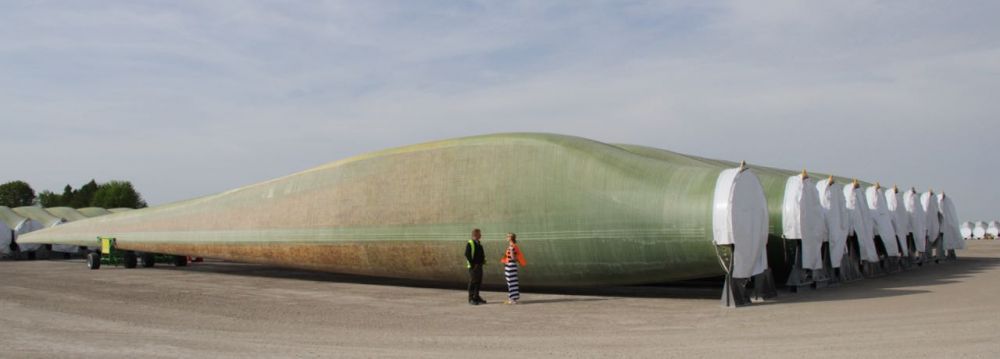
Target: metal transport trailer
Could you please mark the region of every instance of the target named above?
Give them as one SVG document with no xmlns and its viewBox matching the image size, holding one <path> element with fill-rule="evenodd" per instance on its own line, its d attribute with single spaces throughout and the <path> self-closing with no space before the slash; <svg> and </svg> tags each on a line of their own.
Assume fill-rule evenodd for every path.
<svg viewBox="0 0 1000 359">
<path fill-rule="evenodd" d="M 100 269 L 102 265 L 112 265 L 116 267 L 120 265 L 126 268 L 135 268 L 141 265 L 143 267 L 152 267 L 157 263 L 171 263 L 178 267 L 182 267 L 188 265 L 188 259 L 186 256 L 166 255 L 151 253 L 138 253 L 134 251 L 122 250 L 118 248 L 116 239 L 111 237 L 97 237 L 97 242 L 99 245 L 99 250 L 89 252 L 86 257 L 87 267 L 92 270 L 96 270 Z"/>
</svg>

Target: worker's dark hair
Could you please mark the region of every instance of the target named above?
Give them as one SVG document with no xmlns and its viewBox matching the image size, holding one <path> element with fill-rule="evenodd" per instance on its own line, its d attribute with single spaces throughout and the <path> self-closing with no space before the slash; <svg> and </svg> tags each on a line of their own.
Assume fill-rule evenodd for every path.
<svg viewBox="0 0 1000 359">
<path fill-rule="evenodd" d="M 477 233 L 481 233 L 481 230 L 478 228 L 474 228 L 472 231 L 472 235 L 473 235 Z"/>
<path fill-rule="evenodd" d="M 517 237 L 515 233 L 510 232 L 506 235 L 510 237 L 511 242 L 516 244 L 517 242 Z"/>
</svg>

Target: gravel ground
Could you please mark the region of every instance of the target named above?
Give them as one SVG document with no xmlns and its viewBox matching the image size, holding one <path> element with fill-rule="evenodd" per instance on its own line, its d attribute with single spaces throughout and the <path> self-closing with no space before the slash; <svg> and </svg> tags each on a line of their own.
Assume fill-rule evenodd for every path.
<svg viewBox="0 0 1000 359">
<path fill-rule="evenodd" d="M 219 358 L 277 357 L 547 357 L 769 357 L 998 357 L 1000 348 L 1000 241 L 971 241 L 958 262 L 923 267 L 901 273 L 798 294 L 782 293 L 778 300 L 738 309 L 719 308 L 717 287 L 614 289 L 572 293 L 534 293 L 527 287 L 519 306 L 503 305 L 504 292 L 484 292 L 489 305 L 468 306 L 463 289 L 218 262 L 200 263 L 184 268 L 127 269 L 108 267 L 89 272 L 82 260 L 44 261 L 0 261 L 0 357 L 50 358 L 55 357 L 109 358 L 138 355 L 144 358 L 210 357 Z"/>
</svg>

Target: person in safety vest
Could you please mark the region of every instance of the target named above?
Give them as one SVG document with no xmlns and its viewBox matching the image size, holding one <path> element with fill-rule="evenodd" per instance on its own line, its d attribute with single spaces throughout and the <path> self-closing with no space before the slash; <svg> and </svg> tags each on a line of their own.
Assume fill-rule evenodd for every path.
<svg viewBox="0 0 1000 359">
<path fill-rule="evenodd" d="M 505 266 L 505 277 L 508 288 L 508 300 L 504 303 L 509 304 L 517 304 L 520 298 L 519 291 L 519 285 L 518 272 L 519 266 L 526 266 L 526 261 L 520 249 L 517 245 L 516 234 L 512 233 L 507 233 L 507 238 L 509 245 L 501 261 Z"/>
<path fill-rule="evenodd" d="M 487 302 L 481 298 L 479 294 L 483 276 L 483 265 L 485 261 L 485 254 L 482 246 L 480 242 L 481 234 L 481 230 L 477 228 L 472 231 L 472 238 L 467 242 L 465 250 L 465 256 L 467 260 L 467 266 L 470 278 L 468 289 L 468 299 L 470 305 L 486 304 Z"/>
</svg>

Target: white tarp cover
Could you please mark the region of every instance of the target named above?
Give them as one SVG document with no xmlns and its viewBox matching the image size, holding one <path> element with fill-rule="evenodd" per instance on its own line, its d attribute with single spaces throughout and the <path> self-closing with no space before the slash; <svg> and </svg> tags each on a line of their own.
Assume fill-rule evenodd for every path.
<svg viewBox="0 0 1000 359">
<path fill-rule="evenodd" d="M 874 263 L 879 261 L 879 259 L 874 241 L 874 221 L 870 215 L 866 201 L 861 190 L 853 185 L 844 186 L 843 191 L 845 201 L 845 205 L 849 214 L 849 220 L 851 227 L 849 234 L 854 233 L 858 239 L 860 256 L 863 261 Z"/>
<path fill-rule="evenodd" d="M 800 239 L 802 248 L 802 268 L 809 269 L 823 269 L 822 250 L 823 239 L 826 235 L 826 227 L 822 209 L 816 189 L 810 178 L 799 175 L 788 177 L 785 189 L 783 207 L 783 232 L 786 239 Z"/>
<path fill-rule="evenodd" d="M 839 268 L 843 257 L 846 251 L 846 245 L 848 233 L 851 227 L 849 221 L 849 215 L 844 203 L 843 190 L 843 186 L 837 183 L 828 181 L 818 181 L 816 185 L 821 206 L 824 212 L 824 216 L 827 229 L 829 243 L 831 264 L 833 268 Z"/>
<path fill-rule="evenodd" d="M 722 171 L 718 177 L 713 202 L 713 230 L 714 242 L 719 245 L 734 245 L 732 276 L 736 278 L 748 278 L 761 273 L 767 269 L 766 249 L 768 232 L 768 212 L 766 199 L 761 185 L 757 176 L 745 168 L 734 168 Z"/>
<path fill-rule="evenodd" d="M 970 239 L 972 238 L 973 225 L 972 222 L 963 222 L 960 226 L 960 232 L 963 237 L 963 238 Z"/>
<path fill-rule="evenodd" d="M 940 234 L 940 218 L 938 201 L 933 192 L 928 191 L 921 194 L 921 203 L 926 215 L 926 220 L 925 224 L 927 230 L 928 240 L 934 242 Z"/>
<path fill-rule="evenodd" d="M 10 245 L 13 238 L 13 230 L 7 226 L 8 225 L 0 220 L 0 254 L 9 255 L 13 252 L 10 249 Z"/>
<path fill-rule="evenodd" d="M 883 191 L 875 186 L 870 186 L 865 191 L 868 207 L 871 215 L 875 223 L 875 234 L 879 236 L 886 250 L 887 256 L 896 257 L 900 255 L 898 246 L 896 242 L 896 236 L 892 222 L 892 216 L 889 212 L 885 204 Z"/>
<path fill-rule="evenodd" d="M 978 239 L 984 239 L 986 232 L 986 225 L 983 221 L 978 221 L 974 223 L 972 234 L 973 234 L 973 238 Z M 942 234 L 944 231 L 944 223 L 942 223 Z M 943 208 L 941 208 L 942 214 L 943 212 Z"/>
<path fill-rule="evenodd" d="M 898 241 L 899 248 L 902 253 L 909 253 L 908 243 L 906 237 L 910 232 L 910 228 L 909 217 L 902 203 L 901 193 L 894 187 L 884 192 L 886 209 L 892 221 L 893 229 Z"/>
<path fill-rule="evenodd" d="M 965 244 L 961 236 L 959 229 L 959 221 L 956 208 L 950 197 L 943 193 L 938 196 L 939 200 L 939 206 L 942 216 L 942 220 L 941 224 L 944 242 L 944 250 L 965 249 Z"/>
<path fill-rule="evenodd" d="M 1000 222 L 996 221 L 990 221 L 987 228 L 987 233 L 995 238 L 999 235 L 1000 235 Z"/>
<path fill-rule="evenodd" d="M 897 236 L 904 237 L 912 232 L 910 221 L 910 218 L 905 208 L 903 201 L 903 193 L 899 192 L 896 188 L 885 191 L 885 193 L 887 208 L 893 216 L 895 228 L 894 228 Z"/>
<path fill-rule="evenodd" d="M 903 194 L 903 202 L 905 210 L 909 216 L 910 230 L 914 237 L 915 249 L 920 252 L 924 252 L 927 250 L 926 245 L 926 216 L 920 203 L 919 194 L 912 188 Z"/>
</svg>

